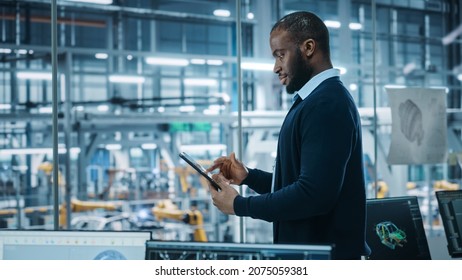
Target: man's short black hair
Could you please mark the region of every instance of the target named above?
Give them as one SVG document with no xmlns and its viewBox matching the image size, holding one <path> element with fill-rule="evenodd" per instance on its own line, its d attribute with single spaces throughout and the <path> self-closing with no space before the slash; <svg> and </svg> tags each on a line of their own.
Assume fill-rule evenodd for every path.
<svg viewBox="0 0 462 280">
<path fill-rule="evenodd" d="M 314 39 L 322 52 L 328 57 L 330 57 L 329 35 L 329 31 L 324 23 L 318 16 L 313 13 L 304 11 L 299 11 L 287 15 L 280 19 L 273 27 L 271 31 L 272 33 L 275 30 L 279 29 L 287 31 L 291 34 L 293 42 L 296 44 L 300 44 L 304 41 L 308 39 Z"/>
</svg>

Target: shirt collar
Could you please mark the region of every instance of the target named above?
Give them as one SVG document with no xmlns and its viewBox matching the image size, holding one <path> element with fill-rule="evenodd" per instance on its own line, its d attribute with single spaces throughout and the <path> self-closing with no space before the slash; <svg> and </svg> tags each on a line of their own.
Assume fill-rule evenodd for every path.
<svg viewBox="0 0 462 280">
<path fill-rule="evenodd" d="M 335 68 L 331 68 L 319 73 L 310 79 L 294 96 L 294 101 L 296 98 L 298 94 L 302 99 L 303 100 L 311 94 L 311 92 L 315 90 L 321 83 L 327 79 L 338 76 L 340 76 L 340 71 Z"/>
</svg>

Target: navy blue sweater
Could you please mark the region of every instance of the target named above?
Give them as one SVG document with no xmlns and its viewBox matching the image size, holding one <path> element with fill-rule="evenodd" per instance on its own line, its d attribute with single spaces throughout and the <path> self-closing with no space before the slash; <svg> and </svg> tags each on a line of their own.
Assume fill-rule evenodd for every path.
<svg viewBox="0 0 462 280">
<path fill-rule="evenodd" d="M 287 114 L 280 131 L 275 169 L 275 191 L 271 193 L 272 173 L 250 168 L 248 176 L 243 183 L 262 195 L 247 197 L 238 196 L 234 201 L 234 208 L 236 215 L 262 219 L 273 223 L 274 242 L 305 244 L 328 243 L 335 244 L 335 259 L 355 258 L 371 253 L 365 241 L 365 220 L 366 216 L 365 203 L 365 187 L 362 152 L 362 142 L 360 118 L 353 99 L 338 77 L 333 77 L 324 81 L 304 100 L 298 99 Z"/>
</svg>

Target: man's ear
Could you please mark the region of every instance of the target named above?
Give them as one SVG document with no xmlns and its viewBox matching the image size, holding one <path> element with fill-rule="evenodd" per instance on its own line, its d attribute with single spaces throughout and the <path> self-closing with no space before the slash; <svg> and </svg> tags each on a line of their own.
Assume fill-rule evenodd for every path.
<svg viewBox="0 0 462 280">
<path fill-rule="evenodd" d="M 303 54 L 307 57 L 311 57 L 313 55 L 316 48 L 316 42 L 312 39 L 306 39 L 301 45 L 301 50 Z"/>
</svg>

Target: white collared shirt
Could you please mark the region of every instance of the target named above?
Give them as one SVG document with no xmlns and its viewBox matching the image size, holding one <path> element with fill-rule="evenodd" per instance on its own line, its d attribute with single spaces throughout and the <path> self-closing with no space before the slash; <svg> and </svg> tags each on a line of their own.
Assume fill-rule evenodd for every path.
<svg viewBox="0 0 462 280">
<path fill-rule="evenodd" d="M 299 91 L 295 92 L 296 94 L 294 97 L 295 98 L 297 94 L 303 99 L 301 100 L 303 100 L 311 94 L 321 83 L 327 79 L 338 76 L 340 76 L 340 70 L 339 70 L 335 68 L 331 68 L 319 73 L 310 79 Z"/>
</svg>

